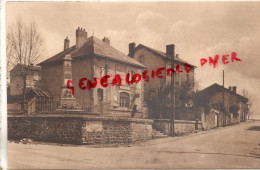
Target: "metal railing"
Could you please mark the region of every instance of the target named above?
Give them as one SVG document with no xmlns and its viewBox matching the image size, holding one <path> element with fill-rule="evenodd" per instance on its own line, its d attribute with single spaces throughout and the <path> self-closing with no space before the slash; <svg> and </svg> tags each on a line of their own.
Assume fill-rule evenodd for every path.
<svg viewBox="0 0 260 170">
<path fill-rule="evenodd" d="M 76 110 L 78 113 L 87 114 L 109 114 L 111 111 L 111 104 L 110 102 L 104 103 L 103 102 L 98 104 L 92 105 L 94 104 L 87 103 L 83 101 L 77 100 L 77 108 L 71 108 L 69 102 L 67 104 L 65 101 L 65 107 L 60 105 L 60 100 L 55 100 L 52 98 L 35 98 L 28 102 L 28 114 L 35 114 L 50 113 L 54 113 L 57 109 L 64 110 L 64 113 L 69 113 L 73 111 L 75 112 Z"/>
</svg>

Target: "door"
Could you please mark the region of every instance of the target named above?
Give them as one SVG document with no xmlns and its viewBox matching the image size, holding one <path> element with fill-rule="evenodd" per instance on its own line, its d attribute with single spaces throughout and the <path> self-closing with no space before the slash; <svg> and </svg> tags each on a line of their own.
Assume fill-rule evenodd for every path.
<svg viewBox="0 0 260 170">
<path fill-rule="evenodd" d="M 218 127 L 218 115 L 219 114 L 215 113 L 215 127 Z"/>
<path fill-rule="evenodd" d="M 219 127 L 218 120 L 218 115 L 219 114 L 215 113 L 215 127 Z"/>
</svg>

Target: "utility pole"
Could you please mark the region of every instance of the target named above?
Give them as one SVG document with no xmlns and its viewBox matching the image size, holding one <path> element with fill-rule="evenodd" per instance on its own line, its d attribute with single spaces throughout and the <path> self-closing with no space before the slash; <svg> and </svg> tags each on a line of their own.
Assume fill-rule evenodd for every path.
<svg viewBox="0 0 260 170">
<path fill-rule="evenodd" d="M 174 71 L 171 76 L 171 88 L 170 93 L 171 91 L 170 97 L 171 95 L 171 125 L 170 123 L 171 127 L 170 125 L 171 129 L 171 136 L 174 137 L 175 135 L 174 120 L 175 122 L 175 98 L 174 79 L 175 78 Z M 174 69 L 174 64 L 175 48 L 174 50 L 175 46 L 173 44 L 173 54 L 169 57 L 171 57 L 171 68 Z"/>
<path fill-rule="evenodd" d="M 226 122 L 225 118 L 226 114 L 225 116 L 225 102 L 224 89 L 225 91 L 224 82 L 224 75 L 225 77 L 224 73 L 224 69 L 223 72 L 223 90 L 222 94 L 223 102 L 223 128 L 225 125 L 225 120 Z"/>
</svg>

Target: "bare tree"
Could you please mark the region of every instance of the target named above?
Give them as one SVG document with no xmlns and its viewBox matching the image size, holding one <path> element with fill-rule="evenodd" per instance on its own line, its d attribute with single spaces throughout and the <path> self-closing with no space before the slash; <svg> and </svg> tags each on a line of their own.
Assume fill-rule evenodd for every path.
<svg viewBox="0 0 260 170">
<path fill-rule="evenodd" d="M 45 51 L 43 45 L 43 39 L 35 22 L 32 22 L 29 24 L 24 23 L 19 17 L 16 22 L 8 27 L 7 38 L 7 73 L 9 78 L 10 71 L 15 65 L 20 64 L 22 65 L 21 75 L 23 80 L 22 101 L 22 104 L 21 109 L 24 110 L 25 100 L 26 86 L 26 82 L 27 76 L 30 70 L 30 65 L 35 63 L 43 56 Z"/>
<path fill-rule="evenodd" d="M 254 101 L 254 97 L 251 95 L 247 89 L 243 89 L 242 91 L 242 95 L 248 99 L 248 104 L 247 102 L 248 106 L 248 116 L 247 114 L 248 118 L 249 119 L 253 114 L 253 113 L 251 109 L 253 105 Z"/>
<path fill-rule="evenodd" d="M 161 87 L 156 89 L 156 95 L 152 96 L 150 100 L 150 104 L 153 117 L 162 119 L 163 118 L 170 118 L 171 110 L 171 99 L 170 94 L 172 89 L 170 85 L 165 85 L 167 86 Z M 187 81 L 185 82 L 180 83 L 182 84 L 175 83 L 175 106 L 176 112 L 180 112 L 184 110 L 187 106 L 188 107 L 187 105 L 192 98 L 195 92 L 197 91 L 199 83 L 196 81 Z"/>
</svg>

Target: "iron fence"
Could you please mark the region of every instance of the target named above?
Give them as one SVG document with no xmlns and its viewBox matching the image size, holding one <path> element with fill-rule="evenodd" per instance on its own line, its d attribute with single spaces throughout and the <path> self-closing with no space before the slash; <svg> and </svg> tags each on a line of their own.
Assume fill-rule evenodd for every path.
<svg viewBox="0 0 260 170">
<path fill-rule="evenodd" d="M 62 105 L 61 107 L 61 103 L 59 99 L 55 100 L 52 98 L 34 98 L 28 102 L 28 114 L 36 114 L 49 113 L 53 113 L 58 110 L 65 111 L 63 112 L 68 113 L 75 112 L 85 114 L 109 114 L 111 110 L 111 105 L 109 102 L 105 103 L 92 104 L 84 102 L 83 100 L 76 100 L 76 107 L 71 107 L 69 102 Z"/>
</svg>

